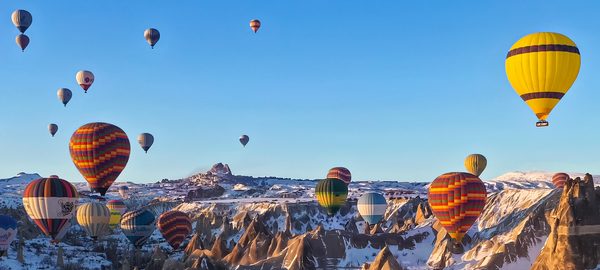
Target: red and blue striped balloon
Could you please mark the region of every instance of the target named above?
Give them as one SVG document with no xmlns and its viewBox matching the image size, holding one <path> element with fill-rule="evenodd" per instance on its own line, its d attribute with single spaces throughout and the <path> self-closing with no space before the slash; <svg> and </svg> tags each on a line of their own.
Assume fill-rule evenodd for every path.
<svg viewBox="0 0 600 270">
<path fill-rule="evenodd" d="M 161 233 L 166 240 L 174 249 L 178 249 L 181 244 L 185 239 L 192 231 L 192 224 L 191 220 L 187 214 L 180 211 L 170 211 L 162 214 L 159 219 L 158 224 L 159 229 Z"/>
</svg>

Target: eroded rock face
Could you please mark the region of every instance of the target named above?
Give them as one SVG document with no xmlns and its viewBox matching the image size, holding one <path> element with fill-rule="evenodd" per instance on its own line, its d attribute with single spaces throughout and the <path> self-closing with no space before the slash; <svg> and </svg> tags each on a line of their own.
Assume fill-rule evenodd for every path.
<svg viewBox="0 0 600 270">
<path fill-rule="evenodd" d="M 161 250 L 159 246 L 156 246 L 153 254 L 150 261 L 146 267 L 147 270 L 161 270 L 167 258 L 167 255 Z"/>
<path fill-rule="evenodd" d="M 558 207 L 545 215 L 551 228 L 550 234 L 544 247 L 531 268 L 535 270 L 547 270 L 554 269 L 558 270 L 593 269 L 600 263 L 600 230 L 600 214 L 598 206 L 597 194 L 594 188 L 593 180 L 591 174 L 586 174 L 583 180 L 579 178 L 569 179 L 565 185 Z"/>
<path fill-rule="evenodd" d="M 378 255 L 372 264 L 364 266 L 363 265 L 363 269 L 376 270 L 404 270 L 404 269 L 396 259 L 390 250 L 389 247 L 386 246 Z"/>
</svg>

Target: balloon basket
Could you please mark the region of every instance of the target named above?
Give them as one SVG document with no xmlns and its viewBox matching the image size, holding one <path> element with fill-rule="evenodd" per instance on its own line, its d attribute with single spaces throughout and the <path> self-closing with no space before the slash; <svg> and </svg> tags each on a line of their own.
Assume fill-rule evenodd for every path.
<svg viewBox="0 0 600 270">
<path fill-rule="evenodd" d="M 536 124 L 536 127 L 545 127 L 549 125 L 550 124 L 546 121 L 544 120 L 540 120 L 542 121 L 538 121 Z"/>
</svg>

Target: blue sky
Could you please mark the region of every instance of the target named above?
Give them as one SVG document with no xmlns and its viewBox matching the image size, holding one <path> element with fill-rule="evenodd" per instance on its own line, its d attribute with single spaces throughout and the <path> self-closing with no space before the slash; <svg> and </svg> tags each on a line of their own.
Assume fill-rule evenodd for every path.
<svg viewBox="0 0 600 270">
<path fill-rule="evenodd" d="M 511 171 L 535 170 L 600 173 L 597 146 L 600 131 L 593 116 L 600 98 L 598 72 L 600 38 L 598 13 L 600 2 L 592 1 L 411 1 L 176 1 L 80 1 L 9 1 L 0 5 L 0 88 L 3 97 L 0 112 L 0 177 L 9 177 L 21 171 L 56 175 L 73 182 L 84 181 L 69 157 L 68 142 L 73 132 L 83 124 L 99 121 L 117 125 L 127 133 L 133 146 L 129 163 L 117 181 L 155 182 L 163 178 L 175 179 L 206 170 L 219 161 L 230 165 L 234 174 L 316 179 L 324 177 L 331 167 L 344 166 L 350 169 L 355 180 L 431 181 L 445 172 L 464 171 L 464 158 L 471 153 L 485 154 L 489 165 L 480 178 L 487 180 Z M 511 46 L 524 35 L 542 31 L 559 32 L 571 38 L 581 50 L 582 66 L 576 82 L 550 115 L 548 128 L 535 128 L 536 117 L 510 86 L 504 70 L 505 56 Z M 23 54 L 13 40 L 19 33 L 9 18 L 16 9 L 27 9 L 33 16 L 33 23 L 26 33 L 32 41 Z M 75 74 L 81 69 L 91 70 L 97 79 L 86 95 L 76 83 Z M 159 29 L 162 37 L 152 51 L 143 37 L 144 30 L 151 27 Z M 151 132 L 156 142 L 146 155 L 137 143 L 137 134 Z M 65 109 L 55 92 L 65 86 L 75 93 Z M 259 19 L 263 24 L 256 35 L 249 28 L 250 19 Z M 60 129 L 53 139 L 46 128 L 49 123 L 57 123 Z M 244 149 L 237 138 L 246 133 L 251 139 Z"/>
</svg>

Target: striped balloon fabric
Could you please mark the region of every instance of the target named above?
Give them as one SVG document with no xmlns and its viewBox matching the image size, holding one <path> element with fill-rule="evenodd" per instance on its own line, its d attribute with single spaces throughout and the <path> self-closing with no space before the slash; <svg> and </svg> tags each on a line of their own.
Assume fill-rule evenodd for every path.
<svg viewBox="0 0 600 270">
<path fill-rule="evenodd" d="M 107 207 L 112 210 L 113 209 L 114 209 L 118 210 L 121 214 L 122 217 L 125 213 L 127 208 L 125 204 L 122 200 L 111 200 L 107 202 Z"/>
<path fill-rule="evenodd" d="M 41 178 L 31 182 L 25 189 L 23 193 L 23 200 L 24 208 L 31 218 L 42 230 L 46 235 L 50 236 L 54 239 L 63 226 L 69 222 L 77 208 L 79 201 L 77 190 L 72 184 L 65 180 L 56 178 Z"/>
<path fill-rule="evenodd" d="M 96 240 L 108 226 L 110 222 L 111 216 L 110 210 L 104 205 L 100 203 L 94 202 L 86 203 L 80 206 L 77 211 L 77 220 L 79 224 L 87 233 L 91 237 Z"/>
<path fill-rule="evenodd" d="M 315 194 L 321 206 L 324 207 L 329 215 L 334 215 L 345 203 L 347 198 L 348 192 L 348 187 L 342 180 L 334 178 L 329 178 L 320 181 L 317 185 L 315 189 Z"/>
<path fill-rule="evenodd" d="M 371 224 L 375 224 L 380 221 L 385 213 L 387 207 L 387 203 L 385 197 L 378 193 L 364 193 L 359 199 L 357 203 L 357 207 L 360 214 L 367 223 Z"/>
<path fill-rule="evenodd" d="M 112 230 L 116 229 L 120 222 L 122 216 L 119 210 L 115 209 L 110 209 L 110 213 L 111 215 L 109 224 L 109 228 L 114 229 Z"/>
<path fill-rule="evenodd" d="M 470 154 L 465 160 L 465 167 L 469 173 L 470 173 L 479 177 L 486 167 L 487 165 L 487 160 L 483 155 L 479 154 Z"/>
<path fill-rule="evenodd" d="M 122 216 L 121 224 L 121 228 L 125 235 L 136 248 L 141 248 L 150 237 L 154 231 L 156 227 L 156 220 L 154 215 L 150 211 L 143 209 L 145 210 L 138 210 L 130 211 L 126 213 Z"/>
<path fill-rule="evenodd" d="M 443 174 L 433 181 L 429 189 L 429 203 L 435 215 L 448 232 L 450 236 L 458 242 L 462 240 L 463 236 L 474 223 L 479 216 L 485 205 L 487 196 L 485 186 L 481 180 L 475 175 L 468 173 L 461 173 L 456 172 Z"/>
<path fill-rule="evenodd" d="M 70 140 L 69 149 L 71 157 L 76 167 L 96 192 L 100 192 L 103 197 L 108 189 L 124 169 L 128 161 L 130 153 L 130 142 L 125 132 L 118 127 L 111 124 L 97 122 L 88 124 L 82 126 L 74 132 Z"/>
<path fill-rule="evenodd" d="M 350 171 L 346 168 L 342 167 L 336 167 L 331 169 L 330 169 L 327 175 L 327 178 L 334 178 L 342 180 L 347 185 L 349 185 L 351 181 L 351 175 Z"/>
<path fill-rule="evenodd" d="M 192 231 L 192 224 L 191 220 L 187 214 L 180 211 L 170 211 L 162 214 L 158 221 L 158 226 L 161 233 L 166 240 L 175 250 L 178 249 L 181 244 L 185 239 Z"/>
<path fill-rule="evenodd" d="M 0 256 L 5 251 L 9 249 L 10 245 L 17 235 L 18 225 L 16 220 L 10 216 L 6 215 L 0 215 Z"/>
<path fill-rule="evenodd" d="M 552 181 L 556 189 L 557 188 L 564 188 L 564 186 L 569 178 L 569 175 L 565 173 L 557 173 L 552 177 Z"/>
</svg>

